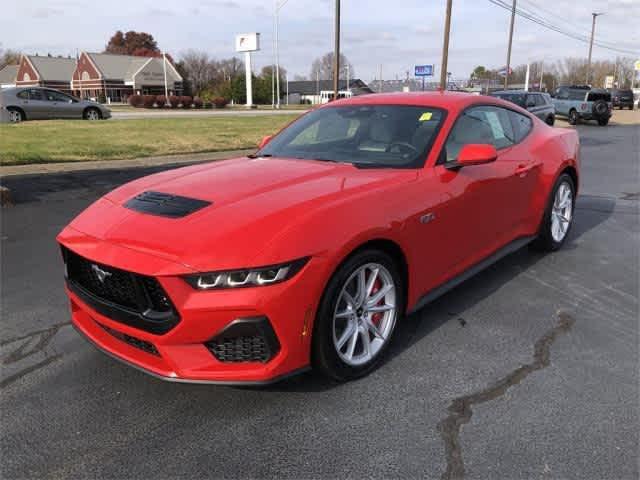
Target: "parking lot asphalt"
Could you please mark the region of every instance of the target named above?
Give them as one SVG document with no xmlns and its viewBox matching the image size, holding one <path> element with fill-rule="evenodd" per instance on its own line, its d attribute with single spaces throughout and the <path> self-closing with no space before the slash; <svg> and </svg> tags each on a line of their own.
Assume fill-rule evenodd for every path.
<svg viewBox="0 0 640 480">
<path fill-rule="evenodd" d="M 283 478 L 358 477 L 487 478 L 638 479 L 639 364 L 640 126 L 580 126 L 583 174 L 572 233 L 564 249 L 544 256 L 525 249 L 514 253 L 402 322 L 387 361 L 379 370 L 356 382 L 337 385 L 309 373 L 266 388 L 239 388 L 165 383 L 111 360 L 91 346 L 71 328 L 63 288 L 61 258 L 53 238 L 66 223 L 93 200 L 120 183 L 165 167 L 9 178 L 3 182 L 13 190 L 15 205 L 2 211 L 0 359 L 2 478 Z"/>
</svg>

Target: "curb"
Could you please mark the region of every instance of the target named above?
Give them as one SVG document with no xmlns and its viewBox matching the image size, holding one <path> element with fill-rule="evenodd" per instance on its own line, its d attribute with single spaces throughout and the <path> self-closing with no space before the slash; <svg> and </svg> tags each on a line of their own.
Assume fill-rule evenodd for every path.
<svg viewBox="0 0 640 480">
<path fill-rule="evenodd" d="M 185 163 L 196 163 L 242 156 L 255 152 L 256 148 L 250 149 L 199 153 L 137 158 L 133 159 L 75 162 L 67 162 L 4 166 L 0 166 L 0 178 L 27 175 L 41 175 L 84 171 L 118 169 L 167 165 L 177 165 Z"/>
</svg>

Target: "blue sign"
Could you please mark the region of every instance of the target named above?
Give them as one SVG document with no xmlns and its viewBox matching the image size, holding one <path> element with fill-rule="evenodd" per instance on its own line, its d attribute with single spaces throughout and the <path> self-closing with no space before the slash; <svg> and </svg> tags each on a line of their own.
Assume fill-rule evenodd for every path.
<svg viewBox="0 0 640 480">
<path fill-rule="evenodd" d="M 422 77 L 433 76 L 434 66 L 432 65 L 416 65 L 415 68 L 415 76 L 418 77 Z"/>
</svg>

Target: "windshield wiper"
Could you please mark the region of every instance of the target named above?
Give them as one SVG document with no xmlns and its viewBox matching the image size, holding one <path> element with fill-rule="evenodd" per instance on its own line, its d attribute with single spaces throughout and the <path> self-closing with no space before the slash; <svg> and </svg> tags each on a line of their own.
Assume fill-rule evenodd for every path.
<svg viewBox="0 0 640 480">
<path fill-rule="evenodd" d="M 274 156 L 271 154 L 259 154 L 261 155 L 255 154 L 248 154 L 247 157 L 251 159 L 262 158 L 268 158 Z"/>
</svg>

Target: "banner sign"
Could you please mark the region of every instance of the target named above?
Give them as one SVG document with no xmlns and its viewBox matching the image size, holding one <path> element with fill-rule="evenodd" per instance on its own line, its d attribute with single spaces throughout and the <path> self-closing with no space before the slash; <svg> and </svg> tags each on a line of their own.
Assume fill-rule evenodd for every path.
<svg viewBox="0 0 640 480">
<path fill-rule="evenodd" d="M 433 65 L 416 65 L 415 68 L 415 76 L 418 77 L 424 77 L 433 76 L 433 72 L 434 70 Z"/>
</svg>

